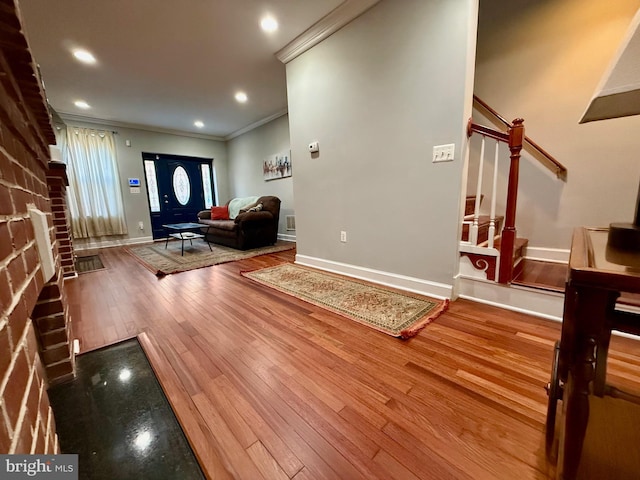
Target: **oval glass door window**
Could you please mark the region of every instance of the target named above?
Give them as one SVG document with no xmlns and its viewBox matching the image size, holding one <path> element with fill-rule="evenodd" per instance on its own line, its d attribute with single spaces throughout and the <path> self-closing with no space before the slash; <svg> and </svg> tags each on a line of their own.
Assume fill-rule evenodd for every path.
<svg viewBox="0 0 640 480">
<path fill-rule="evenodd" d="M 174 171 L 173 176 L 173 187 L 175 196 L 177 200 L 180 204 L 184 206 L 189 202 L 191 190 L 189 178 L 186 171 L 182 166 L 178 166 Z"/>
</svg>

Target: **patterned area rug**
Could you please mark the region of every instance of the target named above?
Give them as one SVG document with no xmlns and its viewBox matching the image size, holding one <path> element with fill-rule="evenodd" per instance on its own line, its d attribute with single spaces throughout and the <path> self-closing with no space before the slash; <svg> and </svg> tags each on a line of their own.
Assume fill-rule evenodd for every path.
<svg viewBox="0 0 640 480">
<path fill-rule="evenodd" d="M 192 245 L 185 241 L 184 255 L 181 255 L 181 241 L 170 241 L 166 250 L 164 242 L 157 242 L 152 245 L 128 248 L 127 251 L 156 275 L 161 276 L 233 261 L 241 260 L 265 254 L 275 253 L 295 248 L 295 243 L 291 242 L 278 241 L 276 245 L 247 250 L 239 250 L 220 245 L 211 244 L 212 252 L 208 248 L 207 243 L 201 240 L 194 240 Z"/>
<path fill-rule="evenodd" d="M 414 336 L 448 307 L 448 300 L 437 300 L 409 293 L 390 290 L 363 282 L 289 263 L 249 272 L 242 272 L 242 275 L 255 281 L 341 315 L 392 336 L 406 339 Z"/>
</svg>

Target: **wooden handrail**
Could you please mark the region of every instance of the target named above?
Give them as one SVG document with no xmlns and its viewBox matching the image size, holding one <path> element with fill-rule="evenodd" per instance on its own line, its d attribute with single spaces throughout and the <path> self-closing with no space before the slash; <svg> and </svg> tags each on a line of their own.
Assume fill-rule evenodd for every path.
<svg viewBox="0 0 640 480">
<path fill-rule="evenodd" d="M 566 181 L 567 175 L 567 168 L 549 153 L 528 137 L 524 136 L 524 143 L 529 145 L 537 153 L 536 158 L 549 169 L 556 174 L 557 178 Z M 473 99 L 475 104 L 479 105 L 483 109 L 490 114 L 490 116 L 499 121 L 504 127 L 511 128 L 512 124 L 480 98 L 474 94 Z"/>
<path fill-rule="evenodd" d="M 499 141 L 508 142 L 509 137 L 508 133 L 506 133 L 496 130 L 490 128 L 485 126 L 474 123 L 471 117 L 468 122 L 467 129 L 467 136 L 471 137 L 472 133 L 476 132 Z"/>
</svg>

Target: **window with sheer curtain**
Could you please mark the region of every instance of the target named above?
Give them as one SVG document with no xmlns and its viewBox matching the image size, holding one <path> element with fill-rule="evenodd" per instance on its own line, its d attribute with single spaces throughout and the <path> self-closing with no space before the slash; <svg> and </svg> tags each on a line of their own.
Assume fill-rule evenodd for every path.
<svg viewBox="0 0 640 480">
<path fill-rule="evenodd" d="M 67 174 L 69 181 L 67 192 L 68 208 L 71 219 L 72 233 L 75 238 L 84 238 L 127 234 L 127 230 L 116 159 L 116 152 L 114 134 L 110 132 L 74 127 L 68 127 L 56 132 L 57 141 L 62 153 L 63 160 L 67 165 Z"/>
</svg>

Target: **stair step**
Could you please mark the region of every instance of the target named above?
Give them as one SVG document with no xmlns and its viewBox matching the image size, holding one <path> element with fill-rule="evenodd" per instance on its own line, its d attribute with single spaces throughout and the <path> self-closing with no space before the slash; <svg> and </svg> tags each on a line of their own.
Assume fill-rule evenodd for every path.
<svg viewBox="0 0 640 480">
<path fill-rule="evenodd" d="M 488 237 L 488 233 L 490 225 L 490 220 L 491 220 L 489 215 L 480 215 L 478 222 L 478 244 L 487 241 Z M 469 241 L 469 233 L 471 225 L 467 224 L 463 224 L 461 241 Z M 495 231 L 497 235 L 501 230 L 504 216 L 495 216 Z"/>
<path fill-rule="evenodd" d="M 524 251 L 528 243 L 528 239 L 524 238 L 517 237 L 515 241 L 514 248 L 514 259 L 520 258 L 524 256 Z M 502 237 L 500 236 L 495 239 L 494 246 L 497 250 L 500 250 Z"/>
<path fill-rule="evenodd" d="M 547 262 L 538 260 L 522 259 L 522 270 L 518 275 L 514 275 L 512 284 L 551 292 L 564 293 L 568 270 L 567 264 L 554 262 Z M 640 308 L 640 294 L 630 293 L 624 292 L 617 300 L 617 304 L 638 308 Z"/>
<path fill-rule="evenodd" d="M 640 294 L 634 293 L 625 293 L 620 294 L 622 295 L 617 299 L 617 303 L 629 306 L 640 308 Z"/>
<path fill-rule="evenodd" d="M 467 196 L 465 200 L 465 216 L 467 215 L 474 214 L 475 210 L 475 202 L 476 196 Z M 480 204 L 482 204 L 482 200 L 484 199 L 484 195 L 481 195 L 480 200 Z"/>
<path fill-rule="evenodd" d="M 553 292 L 564 293 L 568 267 L 566 264 L 526 259 L 522 259 L 521 263 L 522 265 L 521 272 L 515 276 L 511 284 Z"/>
<path fill-rule="evenodd" d="M 469 257 L 476 268 L 481 268 L 475 264 L 480 259 L 492 267 L 486 270 L 488 280 L 496 280 L 496 256 L 489 253 L 489 249 L 488 248 L 486 254 L 477 251 L 472 254 L 468 253 L 462 253 L 463 256 Z M 516 238 L 514 248 L 514 253 L 513 258 L 514 262 L 512 276 L 513 279 L 522 272 L 524 256 L 524 252 L 528 243 L 528 239 L 522 238 Z M 494 248 L 500 251 L 501 241 L 501 236 L 496 236 L 494 240 Z M 478 246 L 483 247 L 487 247 L 487 243 L 486 241 L 481 244 L 479 242 Z"/>
</svg>

